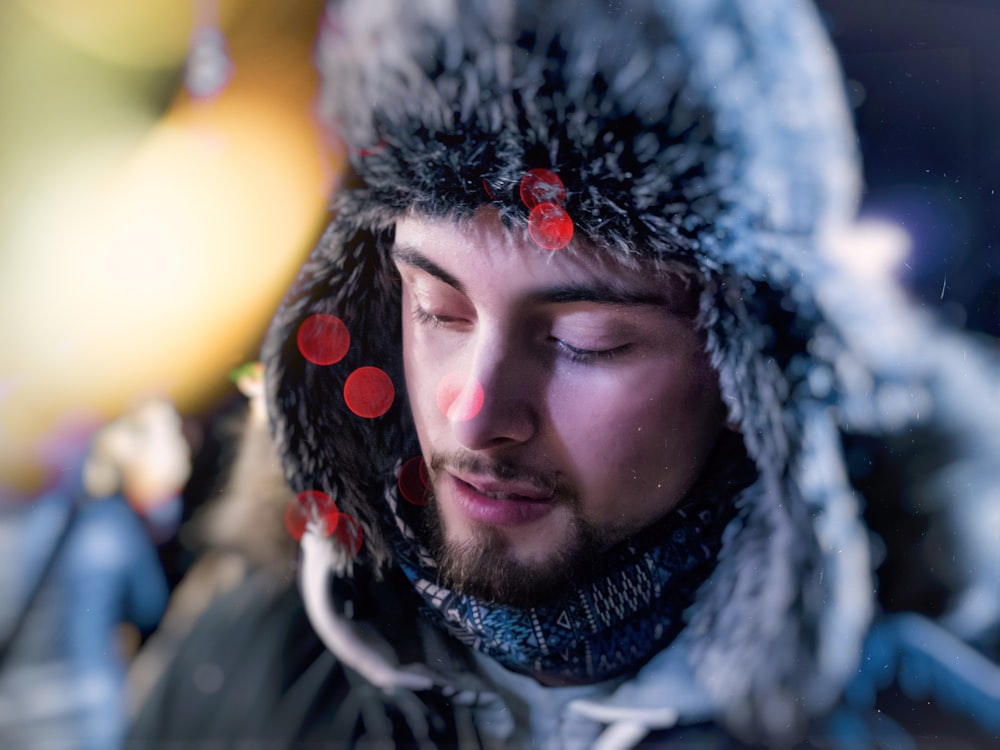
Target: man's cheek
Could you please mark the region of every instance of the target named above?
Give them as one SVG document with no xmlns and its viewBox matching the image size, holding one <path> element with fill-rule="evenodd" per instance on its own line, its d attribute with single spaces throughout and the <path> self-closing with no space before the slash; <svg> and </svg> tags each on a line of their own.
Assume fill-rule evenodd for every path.
<svg viewBox="0 0 1000 750">
<path fill-rule="evenodd" d="M 413 416 L 422 443 L 429 440 L 435 445 L 440 444 L 447 432 L 448 422 L 437 403 L 437 384 L 442 379 L 435 368 L 417 366 L 408 375 L 408 391 L 413 411 Z"/>
</svg>

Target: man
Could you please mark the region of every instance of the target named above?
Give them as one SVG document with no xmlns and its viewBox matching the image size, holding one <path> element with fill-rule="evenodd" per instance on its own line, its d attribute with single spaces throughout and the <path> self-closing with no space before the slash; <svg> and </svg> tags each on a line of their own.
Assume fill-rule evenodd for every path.
<svg viewBox="0 0 1000 750">
<path fill-rule="evenodd" d="M 899 481 L 913 479 L 911 440 L 962 452 L 922 467 L 920 492 L 941 502 L 960 502 L 964 486 L 996 493 L 996 387 L 972 345 L 956 371 L 956 338 L 912 314 L 882 287 L 861 282 L 830 261 L 836 238 L 848 233 L 859 185 L 854 139 L 828 42 L 812 9 L 792 0 L 520 2 L 406 2 L 332 4 L 318 56 L 328 85 L 325 115 L 351 151 L 351 170 L 335 200 L 333 221 L 274 319 L 263 352 L 275 441 L 296 500 L 285 519 L 302 544 L 299 593 L 262 580 L 241 589 L 203 621 L 133 734 L 137 746 L 155 738 L 390 746 L 628 747 L 638 743 L 869 745 L 899 740 L 901 730 L 876 711 L 872 671 L 895 678 L 898 653 L 945 681 L 980 731 L 996 732 L 989 689 L 936 668 L 941 653 L 972 659 L 991 680 L 996 667 L 928 621 L 871 629 L 877 612 L 871 539 L 842 454 L 842 431 L 885 436 L 900 453 Z M 910 636 L 914 623 L 931 628 L 937 645 L 920 650 Z"/>
</svg>

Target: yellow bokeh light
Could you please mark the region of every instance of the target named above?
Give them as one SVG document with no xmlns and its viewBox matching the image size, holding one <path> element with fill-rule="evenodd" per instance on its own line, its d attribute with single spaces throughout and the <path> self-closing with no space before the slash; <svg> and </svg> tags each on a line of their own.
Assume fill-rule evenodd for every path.
<svg viewBox="0 0 1000 750">
<path fill-rule="evenodd" d="M 266 323 L 325 219 L 329 185 L 339 166 L 312 117 L 317 81 L 311 66 L 311 35 L 269 39 L 259 24 L 252 38 L 234 42 L 235 77 L 217 98 L 195 102 L 181 91 L 161 118 L 128 112 L 101 131 L 57 151 L 58 158 L 36 160 L 28 189 L 0 182 L 0 194 L 18 196 L 16 218 L 0 237 L 9 246 L 0 248 L 0 484 L 28 492 L 39 483 L 38 447 L 62 421 L 79 413 L 111 418 L 137 398 L 156 392 L 174 398 L 182 411 L 197 412 L 230 387 L 225 375 L 231 367 L 253 356 Z M 53 1 L 41 4 L 50 9 L 65 4 Z M 137 108 L 148 107 L 143 97 L 137 97 Z"/>
<path fill-rule="evenodd" d="M 115 63 L 142 68 L 177 66 L 186 56 L 198 6 L 195 0 L 86 0 L 19 0 L 21 7 L 54 33 L 96 57 Z M 224 27 L 240 8 L 237 0 L 211 0 L 219 21 Z"/>
</svg>

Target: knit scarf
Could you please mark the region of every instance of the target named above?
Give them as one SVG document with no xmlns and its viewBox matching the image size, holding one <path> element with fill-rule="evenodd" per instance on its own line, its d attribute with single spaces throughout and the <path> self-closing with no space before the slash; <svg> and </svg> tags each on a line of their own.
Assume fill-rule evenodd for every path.
<svg viewBox="0 0 1000 750">
<path fill-rule="evenodd" d="M 634 670 L 671 642 L 683 626 L 683 613 L 693 602 L 697 590 L 714 568 L 726 526 L 736 513 L 734 498 L 752 479 L 752 468 L 742 454 L 719 472 L 719 460 L 711 461 L 701 480 L 681 503 L 660 520 L 605 552 L 600 570 L 588 579 L 567 584 L 565 593 L 542 606 L 520 608 L 487 602 L 449 589 L 439 581 L 436 564 L 406 517 L 421 510 L 399 501 L 398 489 L 390 486 L 385 497 L 397 524 L 392 539 L 397 563 L 422 598 L 429 617 L 463 643 L 496 660 L 509 670 L 574 683 L 596 683 Z"/>
</svg>

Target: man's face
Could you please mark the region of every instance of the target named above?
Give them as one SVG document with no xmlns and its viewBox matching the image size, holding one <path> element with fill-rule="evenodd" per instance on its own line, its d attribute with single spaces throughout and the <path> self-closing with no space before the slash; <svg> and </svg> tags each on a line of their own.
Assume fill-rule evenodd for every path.
<svg viewBox="0 0 1000 750">
<path fill-rule="evenodd" d="M 582 568 L 590 566 L 601 551 L 664 516 L 683 497 L 702 469 L 724 419 L 716 378 L 692 321 L 696 293 L 675 275 L 628 270 L 594 252 L 547 251 L 506 231 L 493 211 L 482 210 L 470 225 L 408 216 L 397 224 L 394 258 L 402 279 L 403 343 L 407 391 L 424 460 L 430 468 L 433 501 L 427 510 L 442 572 L 457 589 L 500 602 L 525 606 L 549 594 Z"/>
</svg>

